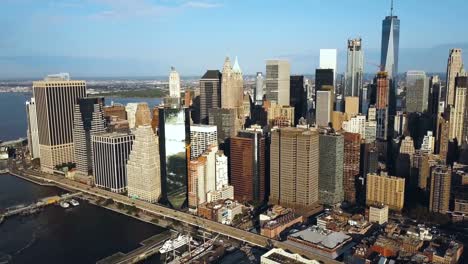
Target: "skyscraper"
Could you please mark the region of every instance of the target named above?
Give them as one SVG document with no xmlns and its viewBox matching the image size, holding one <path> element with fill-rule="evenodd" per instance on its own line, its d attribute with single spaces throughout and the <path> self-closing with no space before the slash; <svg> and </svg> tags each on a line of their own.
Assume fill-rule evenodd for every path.
<svg viewBox="0 0 468 264">
<path fill-rule="evenodd" d="M 216 154 L 216 190 L 220 191 L 222 190 L 224 186 L 228 185 L 229 181 L 228 174 L 228 161 L 227 156 L 223 154 L 225 153 L 223 151 L 219 150 Z"/>
<path fill-rule="evenodd" d="M 135 121 L 136 123 L 135 115 L 138 107 L 138 103 L 127 103 L 126 107 L 125 107 L 128 123 L 129 121 L 129 128 L 131 129 L 135 128 Z"/>
<path fill-rule="evenodd" d="M 322 86 L 326 86 L 324 85 L 330 86 L 334 86 L 334 74 L 333 69 L 316 69 L 315 74 L 315 92 L 319 91 L 317 90 L 322 90 Z"/>
<path fill-rule="evenodd" d="M 319 151 L 320 155 L 319 170 L 319 199 L 322 204 L 329 205 L 333 205 L 342 202 L 344 197 L 343 190 L 343 185 L 344 143 L 344 139 L 343 135 L 334 133 L 325 133 L 319 135 Z"/>
<path fill-rule="evenodd" d="M 356 203 L 356 182 L 360 172 L 360 149 L 361 135 L 357 133 L 349 133 L 347 132 L 343 134 L 344 140 L 344 154 L 343 177 L 344 200 L 352 204 Z"/>
<path fill-rule="evenodd" d="M 147 123 L 141 125 L 134 130 L 134 139 L 131 151 L 128 158 L 127 168 L 128 188 L 128 195 L 129 197 L 138 199 L 153 203 L 157 202 L 161 195 L 161 177 L 159 149 L 158 139 L 154 133 L 152 127 Z"/>
<path fill-rule="evenodd" d="M 216 109 L 221 107 L 221 82 L 222 74 L 217 70 L 208 70 L 203 76 L 200 80 L 200 123 L 204 124 L 208 124 L 208 115 L 210 109 Z"/>
<path fill-rule="evenodd" d="M 218 150 L 218 146 L 210 146 L 203 154 L 195 159 L 190 161 L 189 165 L 188 186 L 188 201 L 190 209 L 196 209 L 199 204 L 207 202 L 208 193 L 216 190 L 216 153 Z"/>
<path fill-rule="evenodd" d="M 400 21 L 397 16 L 393 16 L 393 0 L 392 2 L 391 11 L 390 16 L 386 16 L 382 23 L 382 29 L 381 52 L 381 70 L 387 72 L 389 77 L 394 80 L 398 73 L 399 42 L 400 28 Z"/>
<path fill-rule="evenodd" d="M 422 113 L 428 110 L 429 86 L 429 81 L 424 71 L 408 71 L 406 75 L 406 110 L 408 113 L 417 112 Z"/>
<path fill-rule="evenodd" d="M 233 66 L 231 65 L 229 57 L 226 57 L 223 67 L 222 73 L 221 92 L 221 108 L 236 108 L 242 106 L 243 98 L 243 78 L 241 69 L 238 63 L 237 57 L 235 58 L 235 62 Z"/>
<path fill-rule="evenodd" d="M 445 106 L 454 105 L 455 101 L 455 78 L 461 74 L 463 70 L 462 50 L 458 48 L 454 48 L 456 49 L 451 49 L 449 55 L 447 65 L 446 89 L 446 95 Z"/>
<path fill-rule="evenodd" d="M 345 74 L 345 85 L 344 96 L 348 96 L 359 97 L 362 90 L 363 80 L 364 64 L 362 46 L 362 41 L 360 37 L 355 39 L 348 39 L 347 58 L 347 66 Z"/>
<path fill-rule="evenodd" d="M 228 138 L 235 136 L 242 126 L 241 120 L 237 118 L 239 110 L 238 108 L 217 108 L 209 110 L 209 124 L 217 127 L 218 141 L 219 144 L 225 143 Z"/>
<path fill-rule="evenodd" d="M 306 118 L 307 106 L 307 97 L 305 88 L 304 77 L 303 75 L 292 75 L 290 78 L 290 106 L 294 107 L 294 122 L 293 124 L 297 125 L 300 118 L 302 117 Z"/>
<path fill-rule="evenodd" d="M 458 145 L 462 145 L 462 143 L 467 141 L 467 134 L 464 135 L 464 127 L 468 124 L 465 124 L 468 114 L 467 110 L 468 98 L 468 77 L 456 77 L 455 82 L 454 101 L 452 106 L 451 104 L 450 115 L 450 123 L 449 140 L 456 138 L 458 142 Z"/>
<path fill-rule="evenodd" d="M 231 184 L 234 188 L 234 196 L 237 201 L 250 201 L 258 204 L 264 201 L 265 191 L 265 153 L 266 143 L 261 129 L 248 129 L 239 132 L 238 136 L 231 138 L 230 149 L 230 158 Z"/>
<path fill-rule="evenodd" d="M 93 168 L 94 182 L 97 187 L 103 188 L 113 192 L 122 193 L 127 190 L 127 162 L 132 146 L 134 135 L 126 133 L 102 133 L 104 134 L 92 135 L 93 159 Z"/>
<path fill-rule="evenodd" d="M 313 206 L 318 202 L 319 198 L 318 190 L 319 182 L 319 136 L 317 131 L 290 127 L 292 128 L 284 128 L 272 131 L 270 153 L 270 203 L 277 204 L 288 207 L 301 208 L 305 208 Z"/>
<path fill-rule="evenodd" d="M 216 146 L 218 145 L 217 136 L 217 127 L 212 125 L 190 125 L 190 151 L 191 151 L 190 155 L 191 159 L 195 159 L 201 155 L 207 150 L 209 146 L 215 145 Z"/>
<path fill-rule="evenodd" d="M 261 105 L 263 101 L 264 91 L 264 78 L 261 72 L 257 72 L 256 80 L 255 93 L 255 100 L 254 100 L 256 105 Z"/>
<path fill-rule="evenodd" d="M 31 98 L 31 100 L 26 102 L 26 108 L 28 128 L 27 134 L 28 136 L 28 146 L 30 154 L 31 159 L 41 158 L 40 157 L 39 136 L 37 119 L 37 115 L 35 98 Z"/>
<path fill-rule="evenodd" d="M 289 105 L 290 101 L 290 65 L 288 61 L 282 60 L 266 60 L 266 81 L 265 79 L 266 86 L 266 100 L 273 101 L 280 105 Z"/>
<path fill-rule="evenodd" d="M 320 61 L 319 65 L 320 69 L 332 69 L 333 71 L 333 86 L 337 85 L 336 84 L 337 64 L 337 49 L 320 49 Z"/>
<path fill-rule="evenodd" d="M 327 127 L 329 123 L 331 120 L 331 114 L 333 110 L 333 99 L 334 97 L 333 86 L 322 86 L 322 90 L 317 91 L 316 104 L 316 123 L 318 126 Z M 325 89 L 328 88 L 330 89 Z"/>
<path fill-rule="evenodd" d="M 85 81 L 71 81 L 68 74 L 60 74 L 58 75 L 49 75 L 42 81 L 37 81 L 33 82 L 33 96 L 36 101 L 36 108 L 39 137 L 39 146 L 41 158 L 41 170 L 45 172 L 51 173 L 57 165 L 74 161 L 73 126 L 73 115 L 74 107 L 78 100 L 78 98 L 82 98 L 86 97 L 86 86 Z"/>
<path fill-rule="evenodd" d="M 171 71 L 169 75 L 169 93 L 170 97 L 176 98 L 180 98 L 181 94 L 180 79 L 179 73 L 176 71 L 174 67 L 171 67 Z"/>
<path fill-rule="evenodd" d="M 445 214 L 449 210 L 449 206 L 451 191 L 450 192 L 451 184 L 451 170 L 444 165 L 439 165 L 432 169 L 430 194 L 429 209 L 430 211 Z"/>
<path fill-rule="evenodd" d="M 389 176 L 386 172 L 382 172 L 379 174 L 371 173 L 367 175 L 366 192 L 366 205 L 382 204 L 387 205 L 391 209 L 400 211 L 403 207 L 404 203 L 405 183 L 405 179 L 393 176 Z"/>
<path fill-rule="evenodd" d="M 73 136 L 75 147 L 75 156 L 76 168 L 79 173 L 86 176 L 92 174 L 93 163 L 92 156 L 92 136 L 106 132 L 106 125 L 103 112 L 104 98 L 100 97 L 96 98 L 80 98 L 75 106 L 74 113 L 74 121 Z"/>
<path fill-rule="evenodd" d="M 141 102 L 143 103 L 138 103 L 137 106 L 135 114 L 135 128 L 136 128 L 142 125 L 146 125 L 151 123 L 151 113 L 148 104 L 145 102 Z"/>
<path fill-rule="evenodd" d="M 385 72 L 379 72 L 375 78 L 375 82 L 377 86 L 376 99 L 376 106 L 375 104 L 376 112 L 377 130 L 376 135 L 377 139 L 386 140 L 388 135 L 389 102 L 390 82 L 388 78 L 388 74 Z"/>
</svg>

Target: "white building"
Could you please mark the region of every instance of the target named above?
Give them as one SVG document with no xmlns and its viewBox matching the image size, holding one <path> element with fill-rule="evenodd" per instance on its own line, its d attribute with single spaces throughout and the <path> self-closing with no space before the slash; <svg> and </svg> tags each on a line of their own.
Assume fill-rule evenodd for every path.
<svg viewBox="0 0 468 264">
<path fill-rule="evenodd" d="M 228 161 L 227 156 L 224 155 L 223 151 L 218 151 L 216 154 L 216 190 L 220 191 L 223 190 L 224 186 L 228 185 Z"/>
<path fill-rule="evenodd" d="M 366 116 L 364 115 L 358 115 L 354 117 L 353 117 L 349 120 L 343 122 L 342 126 L 345 131 L 352 133 L 359 133 L 363 139 L 365 138 L 365 134 Z"/>
<path fill-rule="evenodd" d="M 179 74 L 175 69 L 174 67 L 171 67 L 171 71 L 169 75 L 169 93 L 170 97 L 176 98 L 180 98 L 181 92 L 180 78 Z"/>
<path fill-rule="evenodd" d="M 146 201 L 151 203 L 155 203 L 159 200 L 161 193 L 161 182 L 160 165 L 159 144 L 158 139 L 154 133 L 150 125 L 142 125 L 135 129 L 134 133 L 135 137 L 128 161 L 127 166 L 128 190 L 128 196 L 134 198 Z"/>
<path fill-rule="evenodd" d="M 333 83 L 335 87 L 336 83 L 337 65 L 337 49 L 320 49 L 320 62 L 319 67 L 322 69 L 333 69 L 334 77 L 334 81 Z"/>
<path fill-rule="evenodd" d="M 385 206 L 370 206 L 369 209 L 369 222 L 376 223 L 380 224 L 381 225 L 387 222 L 388 222 L 388 214 L 389 210 L 388 206 L 384 205 Z"/>
<path fill-rule="evenodd" d="M 286 263 L 305 264 L 318 264 L 321 263 L 315 260 L 310 260 L 303 257 L 301 255 L 297 254 L 290 253 L 280 248 L 274 248 L 269 251 L 263 255 L 261 257 L 260 263 L 263 264 L 282 264 Z"/>
<path fill-rule="evenodd" d="M 375 121 L 367 121 L 365 124 L 365 134 L 363 138 L 363 140 L 364 138 L 366 143 L 371 143 L 375 141 L 376 139 L 377 126 L 377 122 Z"/>
<path fill-rule="evenodd" d="M 195 125 L 190 125 L 190 130 L 191 153 L 190 154 L 192 160 L 198 157 L 203 154 L 208 147 L 213 145 L 217 146 L 218 142 L 217 141 L 217 126 L 197 124 Z"/>
<path fill-rule="evenodd" d="M 207 194 L 207 202 L 211 202 L 221 200 L 229 199 L 233 200 L 234 198 L 234 187 L 230 185 L 225 185 L 219 190 L 209 191 Z"/>
<path fill-rule="evenodd" d="M 421 150 L 428 152 L 432 154 L 434 153 L 435 139 L 435 138 L 433 135 L 432 131 L 427 131 L 427 135 L 424 136 L 423 141 L 421 146 Z"/>
<path fill-rule="evenodd" d="M 317 96 L 316 117 L 316 124 L 319 126 L 323 127 L 327 127 L 329 123 L 330 121 L 331 123 L 331 114 L 333 107 L 333 95 L 332 91 L 324 90 L 321 90 L 317 91 Z"/>
<path fill-rule="evenodd" d="M 41 158 L 40 157 L 39 136 L 37 118 L 35 98 L 31 98 L 31 101 L 27 101 L 26 104 L 26 108 L 28 127 L 27 135 L 28 137 L 28 145 L 30 153 L 31 159 Z"/>
<path fill-rule="evenodd" d="M 128 103 L 125 108 L 127 115 L 127 120 L 129 124 L 129 128 L 131 129 L 135 128 L 136 118 L 136 114 L 138 106 L 138 103 Z"/>
</svg>

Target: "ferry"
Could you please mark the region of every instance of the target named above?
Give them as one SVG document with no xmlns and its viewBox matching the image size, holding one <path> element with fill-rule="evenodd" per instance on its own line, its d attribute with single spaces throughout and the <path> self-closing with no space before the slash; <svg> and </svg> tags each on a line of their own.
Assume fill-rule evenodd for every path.
<svg viewBox="0 0 468 264">
<path fill-rule="evenodd" d="M 79 202 L 77 200 L 73 199 L 70 200 L 71 205 L 73 205 L 75 207 L 79 205 Z"/>
<path fill-rule="evenodd" d="M 67 202 L 63 201 L 64 202 L 60 202 L 60 206 L 63 208 L 69 208 L 70 206 L 71 205 Z"/>
<path fill-rule="evenodd" d="M 180 235 L 176 238 L 171 240 L 171 239 L 166 241 L 160 249 L 159 252 L 162 254 L 170 252 L 188 244 L 192 239 L 190 236 L 186 235 Z"/>
</svg>

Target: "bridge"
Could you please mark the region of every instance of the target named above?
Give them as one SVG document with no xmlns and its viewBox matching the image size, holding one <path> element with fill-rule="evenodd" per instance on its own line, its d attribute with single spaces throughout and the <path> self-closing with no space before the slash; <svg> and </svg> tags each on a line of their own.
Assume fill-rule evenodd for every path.
<svg viewBox="0 0 468 264">
<path fill-rule="evenodd" d="M 106 199 L 111 199 L 119 203 L 130 206 L 134 206 L 144 212 L 164 218 L 170 219 L 178 222 L 182 222 L 195 227 L 230 238 L 240 241 L 244 241 L 252 245 L 263 247 L 278 247 L 303 256 L 309 259 L 313 259 L 325 263 L 341 263 L 334 260 L 314 253 L 298 246 L 280 241 L 270 239 L 266 237 L 240 229 L 213 221 L 208 220 L 194 215 L 179 211 L 156 204 L 147 203 L 147 202 L 130 198 L 126 196 L 94 187 L 59 176 L 30 170 L 20 171 L 10 168 L 10 171 L 40 180 L 44 180 L 53 182 L 59 187 L 66 189 L 71 189 Z"/>
</svg>

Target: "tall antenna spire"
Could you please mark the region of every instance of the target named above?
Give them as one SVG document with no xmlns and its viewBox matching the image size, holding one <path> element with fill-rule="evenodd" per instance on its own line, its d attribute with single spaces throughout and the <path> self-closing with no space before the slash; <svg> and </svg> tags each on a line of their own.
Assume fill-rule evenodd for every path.
<svg viewBox="0 0 468 264">
<path fill-rule="evenodd" d="M 393 14 L 393 0 L 391 0 L 391 13 L 390 15 L 392 18 Z"/>
</svg>

